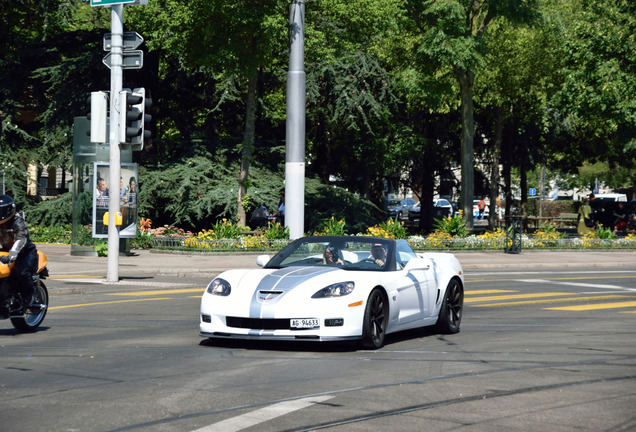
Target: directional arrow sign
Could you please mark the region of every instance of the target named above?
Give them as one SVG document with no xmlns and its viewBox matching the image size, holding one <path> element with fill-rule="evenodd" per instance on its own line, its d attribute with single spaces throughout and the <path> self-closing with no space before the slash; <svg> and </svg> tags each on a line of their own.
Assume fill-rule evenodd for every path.
<svg viewBox="0 0 636 432">
<path fill-rule="evenodd" d="M 123 31 L 123 50 L 134 50 L 138 48 L 144 41 L 143 37 L 134 31 Z M 111 51 L 112 33 L 105 33 L 103 40 L 103 51 Z"/>
<path fill-rule="evenodd" d="M 139 69 L 143 67 L 143 51 L 140 50 L 124 51 L 123 54 L 122 69 Z M 112 54 L 110 51 L 103 59 L 103 62 L 110 70 L 111 66 L 111 58 Z"/>
</svg>

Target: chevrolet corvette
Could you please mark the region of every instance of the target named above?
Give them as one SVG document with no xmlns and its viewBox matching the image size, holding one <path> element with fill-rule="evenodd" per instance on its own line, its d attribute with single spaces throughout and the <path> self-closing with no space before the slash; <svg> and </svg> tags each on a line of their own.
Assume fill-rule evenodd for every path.
<svg viewBox="0 0 636 432">
<path fill-rule="evenodd" d="M 325 341 L 358 340 L 366 349 L 380 349 L 384 344 L 386 335 L 394 332 L 435 325 L 438 332 L 450 334 L 459 332 L 463 306 L 464 278 L 461 265 L 451 253 L 415 253 L 407 241 L 363 236 L 313 236 L 295 240 L 272 257 L 263 254 L 256 259 L 260 269 L 235 269 L 224 272 L 210 282 L 202 296 L 200 310 L 200 335 L 213 340 L 222 339 Z"/>
</svg>

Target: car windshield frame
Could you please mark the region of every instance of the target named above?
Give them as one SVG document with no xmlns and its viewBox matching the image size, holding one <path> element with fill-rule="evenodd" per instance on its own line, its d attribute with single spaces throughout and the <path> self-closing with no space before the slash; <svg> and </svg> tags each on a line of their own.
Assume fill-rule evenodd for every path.
<svg viewBox="0 0 636 432">
<path fill-rule="evenodd" d="M 348 271 L 395 271 L 397 267 L 396 262 L 396 249 L 395 240 L 383 238 L 364 236 L 312 236 L 298 239 L 288 245 L 271 258 L 264 268 L 271 269 L 278 269 L 291 267 L 304 266 L 336 267 Z M 323 251 L 329 246 L 335 247 L 339 252 L 339 258 L 342 262 L 338 264 L 326 264 Z M 384 266 L 377 265 L 371 251 L 373 247 L 375 255 L 381 249 L 386 250 L 386 262 Z"/>
</svg>

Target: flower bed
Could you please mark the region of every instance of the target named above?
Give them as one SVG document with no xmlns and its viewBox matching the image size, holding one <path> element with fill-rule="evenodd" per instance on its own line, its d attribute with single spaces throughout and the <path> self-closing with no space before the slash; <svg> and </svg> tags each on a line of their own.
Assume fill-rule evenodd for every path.
<svg viewBox="0 0 636 432">
<path fill-rule="evenodd" d="M 199 239 L 195 237 L 174 237 L 156 237 L 152 239 L 153 248 L 160 250 L 173 250 L 199 252 L 278 251 L 290 242 L 285 239 L 268 239 L 261 236 L 247 236 L 234 239 Z M 411 236 L 406 239 L 415 251 L 454 251 L 477 250 L 504 250 L 505 236 L 495 236 L 491 234 L 479 235 L 472 235 L 465 237 L 452 237 L 435 234 L 428 236 Z M 636 236 L 632 235 L 624 238 L 610 239 L 586 238 L 569 238 L 547 239 L 534 237 L 522 234 L 522 249 L 533 250 L 562 249 L 636 249 Z"/>
<path fill-rule="evenodd" d="M 522 244 L 522 249 L 534 250 L 561 249 L 636 249 L 636 236 L 632 235 L 622 238 L 613 239 L 581 238 L 576 237 L 552 239 L 548 240 L 541 238 L 532 237 L 525 234 L 521 238 Z M 473 235 L 462 238 L 453 238 L 447 239 L 436 236 L 423 237 L 419 236 L 410 237 L 408 240 L 414 250 L 420 251 L 451 250 L 504 250 L 505 239 L 485 238 Z"/>
<path fill-rule="evenodd" d="M 203 252 L 278 251 L 289 243 L 289 229 L 277 223 L 268 225 L 263 231 L 248 231 L 248 227 L 240 227 L 224 219 L 214 224 L 211 229 L 195 234 L 173 226 L 166 226 L 153 229 L 149 219 L 141 219 L 136 238 L 131 239 L 131 247 L 139 249 L 151 247 L 160 250 L 170 250 L 192 252 Z M 416 251 L 503 250 L 507 238 L 505 230 L 500 228 L 480 235 L 466 235 L 462 220 L 457 215 L 437 223 L 436 231 L 427 236 L 408 236 L 402 224 L 395 220 L 391 220 L 367 229 L 365 233 L 356 235 L 369 235 L 390 238 L 405 238 Z M 622 238 L 615 237 L 610 230 L 601 227 L 583 237 L 567 237 L 553 226 L 548 224 L 531 235 L 521 234 L 521 250 L 572 249 L 636 249 L 636 234 L 630 234 Z M 51 243 L 70 243 L 71 225 L 63 227 L 30 227 L 31 239 L 36 242 Z M 325 221 L 322 231 L 312 233 L 316 235 L 347 235 L 345 220 L 336 221 L 333 218 Z M 105 239 L 92 239 L 90 226 L 81 227 L 80 239 L 82 245 L 91 245 L 98 247 L 105 244 Z"/>
<path fill-rule="evenodd" d="M 288 244 L 290 240 L 280 239 L 268 239 L 261 236 L 251 236 L 241 237 L 234 239 L 202 239 L 194 237 L 174 237 L 156 237 L 151 239 L 153 248 L 159 250 L 168 250 L 198 252 L 233 252 L 248 251 L 252 252 L 267 251 L 278 251 Z"/>
</svg>

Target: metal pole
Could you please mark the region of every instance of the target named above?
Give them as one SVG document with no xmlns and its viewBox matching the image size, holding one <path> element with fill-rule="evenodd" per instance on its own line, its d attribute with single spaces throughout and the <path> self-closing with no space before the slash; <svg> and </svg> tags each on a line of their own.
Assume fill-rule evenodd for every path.
<svg viewBox="0 0 636 432">
<path fill-rule="evenodd" d="M 545 192 L 545 180 L 546 174 L 545 169 L 545 165 L 543 165 L 541 171 L 541 179 L 540 184 L 541 188 L 539 198 L 539 218 L 543 217 L 542 216 L 542 203 L 545 197 L 544 190 Z"/>
<path fill-rule="evenodd" d="M 123 4 L 111 6 L 111 76 L 110 99 L 110 129 L 109 133 L 110 155 L 109 186 L 109 194 L 108 241 L 108 256 L 107 281 L 114 282 L 119 280 L 118 272 L 119 256 L 119 232 L 115 222 L 116 215 L 120 210 L 119 198 L 120 194 L 120 186 L 121 166 L 119 140 L 119 94 L 122 88 L 123 74 Z"/>
<path fill-rule="evenodd" d="M 304 34 L 305 0 L 291 0 L 289 11 L 290 40 L 289 63 L 289 70 L 287 74 L 286 141 L 285 194 L 285 224 L 289 229 L 291 239 L 302 237 L 304 233 L 304 202 L 305 180 L 305 101 L 306 75 L 304 69 Z"/>
</svg>

